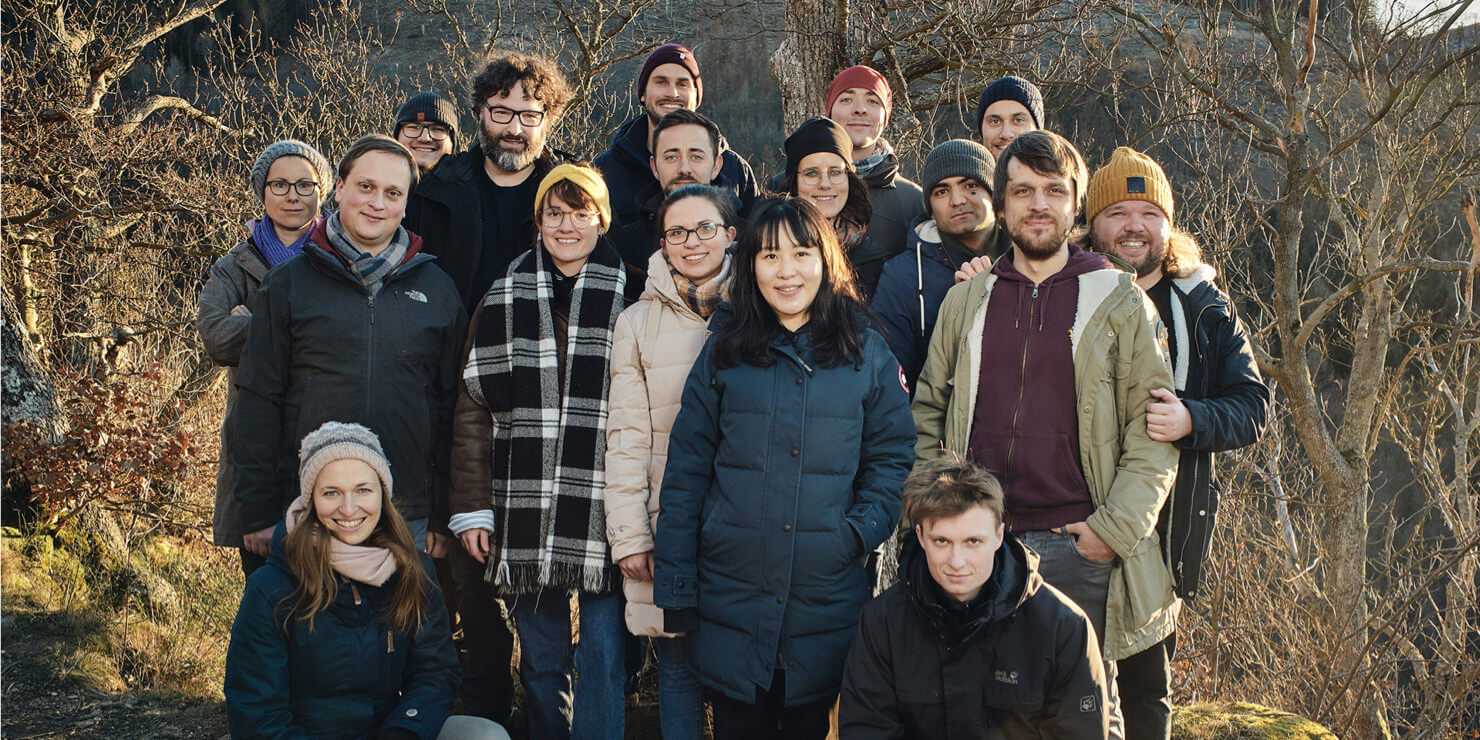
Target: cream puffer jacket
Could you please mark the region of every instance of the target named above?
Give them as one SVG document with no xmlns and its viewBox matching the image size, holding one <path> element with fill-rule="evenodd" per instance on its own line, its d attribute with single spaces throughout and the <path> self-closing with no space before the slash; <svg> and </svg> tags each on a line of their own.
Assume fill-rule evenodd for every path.
<svg viewBox="0 0 1480 740">
<path fill-rule="evenodd" d="M 614 330 L 611 361 L 604 499 L 608 537 L 614 563 L 634 554 L 652 551 L 670 431 L 678 412 L 685 382 L 708 334 L 707 322 L 681 298 L 661 249 L 649 259 L 647 283 L 639 300 L 619 315 Z M 628 628 L 634 635 L 665 637 L 662 611 L 653 604 L 652 582 L 624 579 L 625 615 Z"/>
</svg>

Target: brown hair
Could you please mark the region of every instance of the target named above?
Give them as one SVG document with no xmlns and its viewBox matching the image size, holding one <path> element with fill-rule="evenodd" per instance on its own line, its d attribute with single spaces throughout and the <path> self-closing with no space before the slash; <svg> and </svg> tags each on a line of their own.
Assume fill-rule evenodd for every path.
<svg viewBox="0 0 1480 740">
<path fill-rule="evenodd" d="M 977 506 L 984 506 L 992 512 L 1000 525 L 1004 520 L 1004 494 L 1000 482 L 992 473 L 948 450 L 939 458 L 917 465 L 907 480 L 902 494 L 904 519 L 912 525 L 920 524 L 928 520 L 955 517 Z"/>
<path fill-rule="evenodd" d="M 495 51 L 490 56 L 487 63 L 470 81 L 470 103 L 476 116 L 489 97 L 507 94 L 516 83 L 521 83 L 526 96 L 543 103 L 546 117 L 552 121 L 558 118 L 571 98 L 571 92 L 566 80 L 552 61 L 540 56 L 509 51 Z"/>
<path fill-rule="evenodd" d="M 332 534 L 325 530 L 310 501 L 309 509 L 297 527 L 286 535 L 284 542 L 285 559 L 298 585 L 278 606 L 291 603 L 286 616 L 306 622 L 311 632 L 316 617 L 334 602 L 338 594 L 340 580 L 330 562 Z M 381 516 L 374 531 L 362 546 L 388 549 L 396 562 L 397 577 L 387 610 L 382 616 L 396 631 L 411 631 L 421 625 L 427 592 L 424 573 L 414 541 L 406 521 L 395 508 L 383 482 L 381 486 Z"/>
<path fill-rule="evenodd" d="M 666 215 L 673 204 L 691 198 L 705 199 L 713 205 L 724 227 L 733 227 L 738 225 L 738 199 L 732 191 L 711 185 L 689 184 L 678 188 L 668 195 L 658 209 L 655 216 L 655 222 L 658 228 L 660 240 L 666 225 Z"/>
<path fill-rule="evenodd" d="M 541 214 L 552 196 L 557 197 L 575 210 L 585 209 L 600 212 L 599 206 L 592 195 L 569 179 L 562 179 L 550 185 L 541 201 L 534 204 L 534 221 L 537 226 L 541 221 Z M 569 160 L 565 163 L 596 171 L 589 162 L 582 160 Z M 611 224 L 606 223 L 604 215 L 601 220 L 603 229 L 610 228 Z"/>
<path fill-rule="evenodd" d="M 994 208 L 999 218 L 1005 214 L 1005 199 L 1009 162 L 1014 159 L 1041 175 L 1068 178 L 1073 185 L 1076 208 L 1076 216 L 1083 211 L 1087 193 L 1088 173 L 1083 158 L 1074 146 L 1062 136 L 1049 130 L 1040 129 L 1021 134 L 1012 140 L 997 158 L 992 187 Z"/>
<path fill-rule="evenodd" d="M 666 129 L 682 125 L 696 125 L 704 128 L 708 135 L 711 145 L 713 158 L 717 160 L 722 156 L 721 143 L 721 134 L 717 125 L 710 119 L 689 109 L 678 109 L 662 116 L 653 127 L 651 135 L 654 150 L 653 155 L 657 154 L 656 150 L 659 134 Z"/>
<path fill-rule="evenodd" d="M 848 227 L 861 228 L 867 227 L 871 219 L 873 212 L 869 187 L 863 179 L 858 176 L 852 163 L 844 158 L 846 177 L 849 187 L 849 193 L 844 205 L 836 217 L 832 219 L 832 227 L 840 233 Z M 792 172 L 785 177 L 782 188 L 785 194 L 791 197 L 798 197 L 798 173 Z"/>
<path fill-rule="evenodd" d="M 367 153 L 376 152 L 386 153 L 403 159 L 407 164 L 410 175 L 410 181 L 407 191 L 408 196 L 414 190 L 419 182 L 419 169 L 410 151 L 397 140 L 381 134 L 369 134 L 355 141 L 346 152 L 338 164 L 337 177 L 341 180 L 346 180 L 358 159 Z"/>
</svg>

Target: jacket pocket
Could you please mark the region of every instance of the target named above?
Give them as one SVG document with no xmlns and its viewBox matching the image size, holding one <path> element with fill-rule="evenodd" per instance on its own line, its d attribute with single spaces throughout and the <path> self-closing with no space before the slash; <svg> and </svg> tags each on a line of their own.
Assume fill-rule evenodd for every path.
<svg viewBox="0 0 1480 740">
<path fill-rule="evenodd" d="M 1162 559 L 1160 537 L 1153 532 L 1150 537 L 1141 541 L 1121 567 L 1121 578 L 1125 587 L 1129 620 L 1124 626 L 1128 635 L 1137 632 L 1161 618 L 1174 601 L 1171 575 Z"/>
</svg>

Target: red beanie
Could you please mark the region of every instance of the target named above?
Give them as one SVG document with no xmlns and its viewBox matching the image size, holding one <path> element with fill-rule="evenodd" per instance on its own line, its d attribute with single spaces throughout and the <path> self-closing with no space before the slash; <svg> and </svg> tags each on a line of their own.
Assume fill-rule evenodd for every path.
<svg viewBox="0 0 1480 740">
<path fill-rule="evenodd" d="M 835 77 L 827 92 L 823 116 L 829 115 L 836 98 L 844 91 L 851 88 L 862 88 L 872 91 L 880 97 L 886 109 L 892 109 L 892 91 L 886 78 L 878 72 L 870 67 L 862 65 L 857 65 L 844 70 Z"/>
<path fill-rule="evenodd" d="M 677 64 L 687 69 L 693 77 L 696 96 L 696 105 L 702 101 L 702 80 L 696 58 L 690 49 L 680 44 L 670 43 L 659 47 L 649 54 L 642 67 L 637 82 L 637 93 L 640 98 L 652 73 L 659 66 L 666 64 Z"/>
</svg>

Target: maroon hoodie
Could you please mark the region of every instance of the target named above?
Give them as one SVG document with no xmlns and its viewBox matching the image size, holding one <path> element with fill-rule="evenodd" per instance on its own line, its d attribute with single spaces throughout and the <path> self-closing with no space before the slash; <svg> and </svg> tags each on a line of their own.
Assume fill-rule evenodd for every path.
<svg viewBox="0 0 1480 740">
<path fill-rule="evenodd" d="M 998 278 L 989 297 L 983 331 L 979 382 L 968 448 L 971 459 L 996 474 L 1004 487 L 1008 529 L 1016 532 L 1043 530 L 1085 520 L 1094 509 L 1081 468 L 1076 413 L 1076 388 L 1070 334 L 1075 321 L 1079 292 L 1079 274 L 1113 267 L 1106 257 L 1071 244 L 1066 267 L 1036 286 L 1013 265 L 1016 247 L 995 262 L 992 272 Z"/>
</svg>

